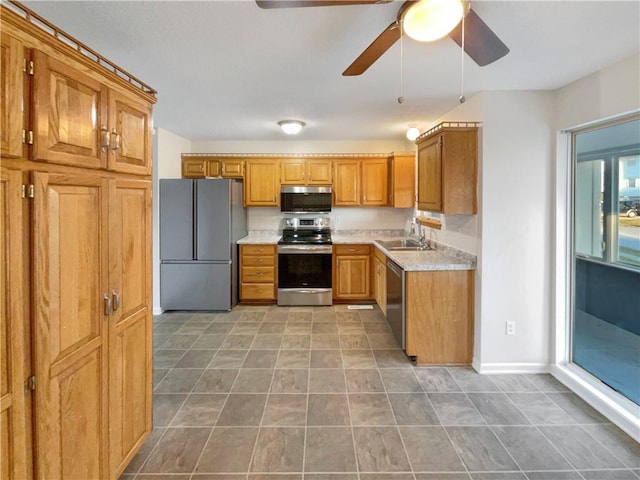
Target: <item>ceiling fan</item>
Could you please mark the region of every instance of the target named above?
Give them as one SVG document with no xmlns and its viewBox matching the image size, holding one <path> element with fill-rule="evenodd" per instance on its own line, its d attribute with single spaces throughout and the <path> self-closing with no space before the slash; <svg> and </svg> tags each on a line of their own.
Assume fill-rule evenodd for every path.
<svg viewBox="0 0 640 480">
<path fill-rule="evenodd" d="M 459 46 L 463 46 L 462 17 L 464 17 L 464 51 L 480 66 L 485 66 L 505 56 L 510 50 L 471 8 L 467 0 L 407 0 L 399 8 L 396 18 L 356 59 L 341 75 L 346 76 L 361 75 L 405 33 L 411 37 L 421 41 L 429 41 L 436 40 L 448 34 Z M 257 5 L 264 9 L 325 6 L 332 6 L 389 3 L 394 0 L 256 0 Z M 426 24 L 436 29 L 437 33 L 425 33 Z M 453 16 L 446 16 L 447 11 Z"/>
</svg>

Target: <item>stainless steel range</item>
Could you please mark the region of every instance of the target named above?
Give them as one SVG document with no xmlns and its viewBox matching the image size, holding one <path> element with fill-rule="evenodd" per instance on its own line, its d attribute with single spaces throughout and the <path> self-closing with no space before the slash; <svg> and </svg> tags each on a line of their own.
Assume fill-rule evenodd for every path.
<svg viewBox="0 0 640 480">
<path fill-rule="evenodd" d="M 277 304 L 282 306 L 311 305 L 332 305 L 332 244 L 329 217 L 314 217 L 312 218 L 287 218 L 283 220 L 282 238 L 278 241 L 278 287 Z"/>
</svg>

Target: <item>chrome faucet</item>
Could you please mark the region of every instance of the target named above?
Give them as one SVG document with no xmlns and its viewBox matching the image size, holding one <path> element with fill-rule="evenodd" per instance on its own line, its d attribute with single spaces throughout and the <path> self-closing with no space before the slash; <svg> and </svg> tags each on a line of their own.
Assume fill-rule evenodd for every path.
<svg viewBox="0 0 640 480">
<path fill-rule="evenodd" d="M 420 246 L 422 249 L 426 249 L 427 247 L 427 245 L 425 243 L 425 237 L 422 225 L 419 225 L 419 240 Z"/>
</svg>

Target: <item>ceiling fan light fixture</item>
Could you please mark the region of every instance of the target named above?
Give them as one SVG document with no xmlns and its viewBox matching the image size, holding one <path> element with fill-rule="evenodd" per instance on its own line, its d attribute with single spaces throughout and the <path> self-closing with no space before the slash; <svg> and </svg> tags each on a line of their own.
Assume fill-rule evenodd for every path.
<svg viewBox="0 0 640 480">
<path fill-rule="evenodd" d="M 408 8 L 403 17 L 402 22 L 403 31 L 410 37 L 418 41 L 426 42 L 437 40 L 445 36 L 452 31 L 461 20 L 465 13 L 465 4 L 463 0 L 421 0 Z"/>
<path fill-rule="evenodd" d="M 414 125 L 410 125 L 406 133 L 406 135 L 407 139 L 411 141 L 415 141 L 420 134 L 420 132 L 418 128 Z"/>
<path fill-rule="evenodd" d="M 301 121 L 297 120 L 283 120 L 278 122 L 278 124 L 284 133 L 290 135 L 295 135 L 299 133 L 305 125 L 305 123 Z"/>
</svg>

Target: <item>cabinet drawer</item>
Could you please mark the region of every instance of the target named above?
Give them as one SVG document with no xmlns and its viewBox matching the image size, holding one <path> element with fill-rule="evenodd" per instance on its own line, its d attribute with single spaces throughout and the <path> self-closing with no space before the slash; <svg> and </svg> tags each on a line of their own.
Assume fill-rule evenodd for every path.
<svg viewBox="0 0 640 480">
<path fill-rule="evenodd" d="M 271 266 L 267 267 L 255 266 L 242 266 L 242 282 L 250 283 L 254 283 L 275 282 L 275 268 Z"/>
<path fill-rule="evenodd" d="M 274 256 L 267 256 L 261 255 L 263 256 L 242 256 L 242 266 L 275 266 L 275 260 Z"/>
<path fill-rule="evenodd" d="M 369 255 L 371 246 L 367 244 L 348 244 L 346 245 L 335 245 L 334 250 L 337 255 Z"/>
<path fill-rule="evenodd" d="M 276 251 L 276 246 L 267 244 L 254 244 L 252 245 L 241 245 L 241 255 L 274 255 Z"/>
<path fill-rule="evenodd" d="M 271 300 L 275 299 L 275 287 L 273 283 L 250 283 L 248 284 L 242 283 L 240 289 L 240 298 L 243 300 Z"/>
</svg>

